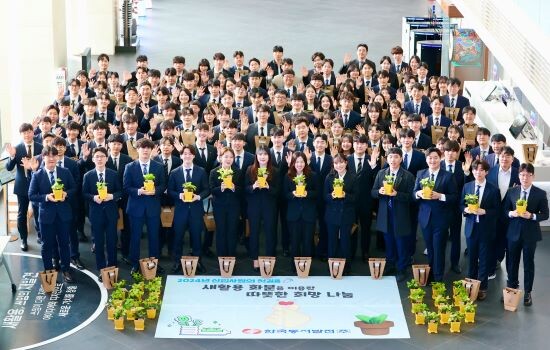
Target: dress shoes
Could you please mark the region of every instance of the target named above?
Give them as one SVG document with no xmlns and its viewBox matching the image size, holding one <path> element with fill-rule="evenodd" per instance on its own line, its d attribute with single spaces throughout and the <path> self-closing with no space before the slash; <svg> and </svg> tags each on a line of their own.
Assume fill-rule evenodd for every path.
<svg viewBox="0 0 550 350">
<path fill-rule="evenodd" d="M 477 300 L 482 301 L 486 299 L 487 297 L 487 290 L 479 290 L 479 291 L 478 295 Z"/>
<path fill-rule="evenodd" d="M 60 269 L 60 264 L 59 260 L 55 259 L 52 259 L 52 268 L 57 271 L 61 270 Z"/>
<path fill-rule="evenodd" d="M 458 265 L 452 265 L 451 267 L 451 271 L 452 271 L 457 274 L 461 274 L 462 272 L 462 270 L 460 266 Z"/>
<path fill-rule="evenodd" d="M 71 264 L 76 265 L 74 266 L 78 268 L 77 269 L 81 270 L 85 269 L 85 267 L 81 261 L 80 258 L 75 258 L 70 260 Z"/>
<path fill-rule="evenodd" d="M 531 306 L 533 302 L 532 301 L 532 297 L 530 292 L 526 293 L 525 292 L 524 301 L 524 306 Z"/>
<path fill-rule="evenodd" d="M 74 281 L 73 277 L 72 276 L 69 271 L 66 271 L 62 273 L 63 277 L 65 283 L 73 283 Z"/>
<path fill-rule="evenodd" d="M 98 276 L 98 280 L 101 284 L 102 282 L 102 275 L 100 272 Z"/>
<path fill-rule="evenodd" d="M 27 240 L 22 240 L 21 244 L 20 245 L 21 250 L 24 252 L 28 251 L 28 247 Z"/>
</svg>

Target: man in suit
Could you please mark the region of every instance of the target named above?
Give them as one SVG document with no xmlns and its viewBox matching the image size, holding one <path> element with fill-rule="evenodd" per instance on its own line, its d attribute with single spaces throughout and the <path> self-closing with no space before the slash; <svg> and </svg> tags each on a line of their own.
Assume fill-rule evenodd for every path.
<svg viewBox="0 0 550 350">
<path fill-rule="evenodd" d="M 279 188 L 283 188 L 284 182 L 287 175 L 289 165 L 287 162 L 287 155 L 291 153 L 291 152 L 288 148 L 284 146 L 284 129 L 277 127 L 271 128 L 271 140 L 272 146 L 270 150 L 270 158 L 274 167 L 277 168 L 278 172 Z M 277 226 L 280 219 L 281 225 L 281 243 L 283 251 L 283 254 L 286 258 L 290 253 L 290 245 L 291 239 L 289 235 L 289 230 L 286 216 L 287 212 L 287 200 L 284 191 L 279 191 L 278 196 L 278 201 L 276 217 L 276 224 Z"/>
<path fill-rule="evenodd" d="M 428 99 L 427 101 L 423 98 L 424 94 L 424 86 L 419 83 L 415 83 L 412 87 L 411 91 L 412 99 L 405 103 L 404 107 L 404 111 L 405 111 L 411 114 L 416 114 L 420 115 L 423 114 L 427 116 L 431 115 L 433 112 Z"/>
<path fill-rule="evenodd" d="M 138 126 L 140 123 L 144 116 L 144 112 L 143 111 L 138 105 L 138 101 L 139 97 L 137 89 L 134 87 L 129 87 L 126 91 L 126 105 L 125 112 L 135 115 L 137 118 Z"/>
<path fill-rule="evenodd" d="M 490 141 L 491 134 L 490 130 L 484 127 L 479 127 L 477 131 L 476 139 L 478 146 L 470 150 L 470 153 L 473 159 L 485 160 L 489 154 L 494 153 L 489 141 Z"/>
<path fill-rule="evenodd" d="M 67 124 L 67 136 L 66 140 L 67 144 L 67 148 L 66 155 L 71 158 L 77 161 L 80 159 L 82 147 L 86 142 L 80 139 L 80 135 L 82 128 L 78 123 L 72 121 Z"/>
<path fill-rule="evenodd" d="M 44 167 L 33 174 L 28 191 L 29 198 L 31 201 L 39 203 L 39 224 L 43 242 L 41 251 L 44 269 L 49 270 L 53 269 L 52 258 L 53 245 L 58 245 L 61 259 L 61 270 L 65 283 L 73 283 L 73 278 L 70 272 L 70 260 L 69 233 L 73 219 L 71 206 L 69 202 L 71 198 L 75 194 L 76 186 L 72 176 L 69 170 L 61 167 L 57 167 L 58 155 L 57 149 L 48 145 L 42 151 L 42 156 L 44 160 Z M 52 191 L 52 186 L 59 181 L 64 185 L 61 200 L 56 199 Z"/>
<path fill-rule="evenodd" d="M 351 92 L 347 92 L 340 95 L 340 103 L 341 109 L 340 107 L 339 113 L 342 118 L 344 125 L 344 129 L 355 130 L 356 126 L 361 123 L 361 115 L 358 113 L 352 110 L 353 106 L 354 96 Z"/>
<path fill-rule="evenodd" d="M 357 50 L 356 52 L 357 58 L 351 61 L 351 55 L 347 54 L 344 59 L 344 63 L 339 72 L 339 74 L 346 74 L 349 66 L 353 64 L 360 68 L 365 64 L 367 64 L 372 68 L 375 73 L 376 71 L 376 64 L 372 61 L 367 58 L 368 52 L 368 45 L 364 43 L 357 44 Z"/>
<path fill-rule="evenodd" d="M 209 80 L 212 81 L 218 79 L 220 75 L 222 75 L 226 78 L 230 76 L 230 75 L 229 71 L 224 68 L 225 62 L 225 56 L 222 52 L 218 52 L 213 55 L 213 66 L 208 72 Z"/>
<path fill-rule="evenodd" d="M 373 86 L 373 91 L 378 94 L 383 89 L 387 89 L 390 95 L 391 100 L 394 100 L 396 97 L 396 89 L 390 85 L 389 80 L 390 82 L 390 74 L 388 71 L 382 70 L 377 74 L 378 85 Z"/>
<path fill-rule="evenodd" d="M 254 154 L 256 150 L 256 137 L 263 137 L 267 138 L 269 144 L 269 136 L 275 125 L 268 123 L 269 113 L 270 115 L 270 110 L 269 106 L 265 105 L 261 105 L 257 112 L 257 122 L 248 125 L 245 118 L 244 124 L 242 121 L 241 124 L 241 132 L 246 133 L 246 150 L 249 152 Z"/>
<path fill-rule="evenodd" d="M 423 170 L 418 172 L 415 185 L 414 194 L 414 198 L 419 204 L 418 220 L 422 230 L 428 254 L 429 263 L 432 269 L 434 281 L 442 281 L 444 273 L 445 259 L 445 251 L 447 239 L 447 231 L 449 227 L 449 219 L 452 208 L 458 200 L 458 195 L 457 186 L 453 175 L 441 168 L 441 152 L 436 147 L 431 147 L 425 152 L 428 169 Z M 432 190 L 431 197 L 427 198 L 423 198 L 423 186 L 420 181 L 427 178 L 435 184 Z"/>
<path fill-rule="evenodd" d="M 29 197 L 28 193 L 30 180 L 32 175 L 31 166 L 31 161 L 42 152 L 42 145 L 33 141 L 34 132 L 32 124 L 24 123 L 19 128 L 19 132 L 22 138 L 22 142 L 15 147 L 8 143 L 6 146 L 6 150 L 10 158 L 6 166 L 6 170 L 11 171 L 17 167 L 13 193 L 17 196 L 18 204 L 17 227 L 21 240 L 21 251 L 28 251 L 28 244 L 27 240 L 28 236 L 27 218 L 29 203 Z M 39 228 L 38 219 L 38 212 L 34 211 L 35 227 Z"/>
<path fill-rule="evenodd" d="M 324 134 L 317 134 L 313 142 L 315 147 L 313 154 L 311 155 L 310 166 L 313 171 L 317 174 L 317 188 L 323 188 L 326 177 L 332 169 L 333 165 L 333 160 L 331 155 L 326 153 L 326 150 L 328 146 L 328 137 Z M 324 216 L 326 204 L 323 196 L 317 196 L 317 206 L 319 234 L 319 241 L 317 247 L 317 256 L 326 261 L 328 254 L 328 234 L 325 219 L 324 221 Z"/>
<path fill-rule="evenodd" d="M 469 265 L 468 272 L 468 277 L 481 281 L 478 300 L 483 300 L 487 297 L 489 262 L 489 254 L 490 246 L 494 239 L 497 228 L 497 219 L 500 213 L 500 197 L 498 188 L 486 180 L 489 169 L 489 164 L 485 161 L 476 160 L 472 164 L 472 171 L 475 180 L 465 184 L 461 194 L 460 208 L 465 217 L 465 227 L 464 231 L 468 250 Z M 465 195 L 476 195 L 478 199 L 478 209 L 473 212 L 465 201 Z"/>
<path fill-rule="evenodd" d="M 294 120 L 295 128 L 293 134 L 291 131 L 290 138 L 294 133 L 295 138 L 288 140 L 286 146 L 291 150 L 294 146 L 294 150 L 304 152 L 306 148 L 309 148 L 309 152 L 314 150 L 313 138 L 309 137 L 309 120 L 304 116 L 299 116 Z"/>
<path fill-rule="evenodd" d="M 491 168 L 499 166 L 499 156 L 502 150 L 506 145 L 506 137 L 502 134 L 497 133 L 492 135 L 490 140 L 493 153 L 488 154 L 485 159 L 487 161 Z M 512 167 L 519 168 L 520 164 L 519 159 L 513 156 Z"/>
<path fill-rule="evenodd" d="M 427 124 L 422 126 L 421 131 L 427 135 L 431 138 L 432 136 L 432 129 L 431 131 L 432 126 L 441 126 L 446 128 L 452 124 L 452 120 L 446 117 L 442 114 L 443 106 L 443 97 L 437 96 L 432 99 L 431 105 L 433 114 L 427 117 Z"/>
<path fill-rule="evenodd" d="M 112 111 L 108 110 L 108 107 L 111 102 L 110 97 L 108 93 L 104 92 L 99 94 L 98 99 L 99 102 L 97 111 L 98 119 L 106 122 L 109 124 L 114 124 L 115 118 L 115 113 Z"/>
<path fill-rule="evenodd" d="M 160 224 L 161 196 L 164 192 L 166 188 L 166 181 L 163 166 L 155 161 L 151 160 L 151 152 L 154 147 L 154 143 L 150 140 L 143 138 L 137 142 L 138 159 L 133 162 L 126 165 L 123 180 L 123 186 L 124 190 L 128 196 L 128 201 L 126 211 L 130 220 L 131 237 L 130 242 L 130 260 L 132 264 L 132 272 L 139 272 L 140 245 L 140 240 L 144 223 L 146 223 L 150 257 L 159 257 L 159 252 L 158 231 Z M 144 188 L 144 175 L 148 174 L 154 175 L 154 191 L 149 191 Z M 162 274 L 163 270 L 159 264 L 157 271 Z"/>
<path fill-rule="evenodd" d="M 354 138 L 353 146 L 354 153 L 348 157 L 348 170 L 356 176 L 357 191 L 356 202 L 356 212 L 358 221 L 360 225 L 360 242 L 363 262 L 367 263 L 369 258 L 371 235 L 372 213 L 372 206 L 370 200 L 365 200 L 365 198 L 369 198 L 375 176 L 379 169 L 377 162 L 379 155 L 379 150 L 377 147 L 370 157 L 367 152 L 368 139 L 366 135 L 359 135 Z M 358 235 L 352 236 L 352 256 L 354 256 L 357 244 Z"/>
<path fill-rule="evenodd" d="M 448 82 L 449 88 L 449 94 L 444 96 L 444 103 L 445 107 L 458 108 L 458 114 L 456 120 L 463 124 L 462 112 L 464 107 L 470 106 L 469 99 L 459 94 L 461 83 L 460 79 L 454 78 L 450 78 Z"/>
<path fill-rule="evenodd" d="M 117 231 L 118 209 L 117 201 L 119 201 L 122 195 L 122 186 L 118 175 L 116 171 L 106 167 L 108 156 L 108 150 L 102 146 L 93 150 L 92 159 L 96 167 L 84 175 L 83 182 L 82 191 L 84 199 L 88 201 L 89 205 L 89 216 L 95 247 L 96 267 L 98 271 L 108 266 L 117 266 Z M 108 193 L 106 198 L 100 198 L 97 185 L 98 181 L 106 183 Z M 97 278 L 102 281 L 101 272 Z M 107 256 L 105 260 L 105 251 Z"/>
<path fill-rule="evenodd" d="M 121 152 L 124 142 L 123 136 L 119 134 L 111 134 L 108 139 L 109 151 L 109 156 L 107 160 L 106 167 L 117 172 L 120 184 L 122 185 L 124 172 L 126 165 L 132 162 L 132 159 L 127 155 Z M 126 210 L 128 195 L 123 191 L 121 198 L 118 202 L 118 210 L 122 213 L 123 227 L 121 230 L 120 237 L 122 260 L 126 263 L 130 265 L 129 257 L 130 237 L 130 222 Z"/>
<path fill-rule="evenodd" d="M 138 127 L 138 117 L 132 114 L 127 114 L 123 116 L 122 120 L 125 132 L 122 134 L 124 143 L 123 142 L 123 147 L 121 152 L 128 155 L 128 149 L 127 142 L 129 141 L 135 146 L 137 141 L 144 137 L 142 133 L 137 131 Z"/>
<path fill-rule="evenodd" d="M 233 56 L 235 64 L 231 67 L 229 69 L 229 73 L 231 77 L 234 77 L 235 73 L 237 73 L 238 72 L 241 77 L 247 76 L 250 72 L 250 68 L 248 66 L 244 65 L 244 55 L 243 51 L 238 50 L 233 53 Z"/>
<path fill-rule="evenodd" d="M 391 71 L 397 74 L 401 73 L 403 69 L 408 67 L 408 63 L 406 63 L 403 59 L 403 51 L 402 47 L 398 46 L 396 46 L 391 49 L 391 53 L 394 59 L 394 63 L 392 63 L 391 67 Z"/>
<path fill-rule="evenodd" d="M 275 45 L 273 48 L 273 60 L 268 63 L 268 68 L 272 70 L 272 75 L 275 76 L 282 73 L 283 69 L 282 67 L 283 63 L 283 56 L 284 52 L 283 47 L 279 45 Z"/>
<path fill-rule="evenodd" d="M 403 167 L 402 150 L 394 147 L 389 149 L 387 156 L 388 167 L 378 171 L 371 193 L 372 197 L 379 200 L 376 226 L 377 230 L 384 232 L 386 255 L 389 271 L 393 268 L 397 268 L 397 281 L 402 283 L 406 278 L 406 270 L 410 259 L 409 238 L 411 230 L 407 225 L 398 225 L 398 223 L 406 223 L 411 221 L 410 203 L 412 200 L 412 194 L 414 186 L 414 176 Z M 388 176 L 392 176 L 394 180 L 393 193 L 385 193 L 384 184 Z"/>
<path fill-rule="evenodd" d="M 532 293 L 535 269 L 534 258 L 537 242 L 542 239 L 541 231 L 539 222 L 549 219 L 549 214 L 548 201 L 546 192 L 538 187 L 533 185 L 534 177 L 534 169 L 533 164 L 520 164 L 519 175 L 521 186 L 512 187 L 508 192 L 504 207 L 504 211 L 509 219 L 509 223 L 507 233 L 509 257 L 507 287 L 514 288 L 519 288 L 519 282 L 518 273 L 521 255 L 523 252 L 524 282 L 524 288 L 525 292 L 524 301 L 524 306 L 532 306 Z M 517 203 L 519 198 L 526 200 L 527 204 L 525 212 L 518 212 Z"/>
<path fill-rule="evenodd" d="M 421 132 L 422 122 L 423 118 L 417 114 L 412 114 L 407 117 L 409 127 L 414 133 L 414 137 L 413 148 L 421 150 L 425 150 L 432 146 L 432 141 L 431 137 Z"/>
</svg>

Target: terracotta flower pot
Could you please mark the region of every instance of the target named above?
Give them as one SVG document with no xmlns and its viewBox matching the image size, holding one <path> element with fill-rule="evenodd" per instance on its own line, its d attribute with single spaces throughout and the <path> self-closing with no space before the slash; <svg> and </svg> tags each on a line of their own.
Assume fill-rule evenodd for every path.
<svg viewBox="0 0 550 350">
<path fill-rule="evenodd" d="M 380 324 L 368 324 L 362 321 L 355 321 L 353 326 L 360 328 L 363 335 L 385 335 L 389 334 L 390 328 L 394 326 L 394 322 L 392 321 L 386 321 Z"/>
</svg>

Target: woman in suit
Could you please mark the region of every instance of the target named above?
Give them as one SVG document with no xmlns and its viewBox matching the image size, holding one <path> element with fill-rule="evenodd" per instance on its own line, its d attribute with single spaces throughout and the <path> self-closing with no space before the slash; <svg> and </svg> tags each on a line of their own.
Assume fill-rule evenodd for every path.
<svg viewBox="0 0 550 350">
<path fill-rule="evenodd" d="M 291 158 L 288 172 L 284 179 L 284 191 L 287 201 L 287 218 L 291 239 L 291 257 L 293 258 L 298 256 L 311 257 L 312 255 L 313 234 L 317 217 L 317 185 L 316 174 L 312 172 L 308 164 L 306 155 L 301 152 L 296 152 Z M 305 176 L 305 192 L 303 196 L 297 194 L 296 189 L 295 177 L 301 175 Z M 293 262 L 291 261 L 292 268 L 295 269 Z"/>
<path fill-rule="evenodd" d="M 276 244 L 275 219 L 276 215 L 277 197 L 279 189 L 279 185 L 277 169 L 273 167 L 269 149 L 263 146 L 257 149 L 254 164 L 248 167 L 245 177 L 245 185 L 248 217 L 250 230 L 249 251 L 251 257 L 254 261 L 254 268 L 259 269 L 258 259 L 259 251 L 259 239 L 260 229 L 265 233 L 265 254 L 268 256 L 275 256 Z M 258 177 L 258 172 L 263 168 L 268 173 L 266 186 L 262 188 Z"/>
<path fill-rule="evenodd" d="M 216 248 L 218 256 L 235 256 L 235 251 L 237 242 L 240 212 L 240 197 L 242 189 L 241 185 L 241 171 L 234 164 L 235 153 L 230 147 L 224 147 L 220 153 L 221 165 L 213 169 L 210 174 L 209 182 L 212 195 L 212 203 L 215 223 L 216 225 Z M 221 170 L 232 170 L 232 188 L 227 187 L 220 177 Z"/>
<path fill-rule="evenodd" d="M 327 226 L 328 238 L 328 254 L 329 258 L 335 258 L 337 257 L 346 258 L 345 272 L 351 271 L 351 245 L 350 241 L 352 225 L 355 219 L 355 202 L 356 180 L 355 175 L 347 171 L 347 159 L 344 155 L 340 153 L 333 158 L 333 171 L 327 175 L 324 184 L 324 196 L 326 205 L 325 216 L 325 221 Z M 344 181 L 344 198 L 335 198 L 334 183 L 334 179 L 340 179 Z"/>
</svg>

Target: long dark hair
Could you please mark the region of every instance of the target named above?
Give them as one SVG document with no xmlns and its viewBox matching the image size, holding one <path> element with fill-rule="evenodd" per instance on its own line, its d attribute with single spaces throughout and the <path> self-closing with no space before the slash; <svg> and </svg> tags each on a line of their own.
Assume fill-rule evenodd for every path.
<svg viewBox="0 0 550 350">
<path fill-rule="evenodd" d="M 298 151 L 293 154 L 291 162 L 287 173 L 288 177 L 292 180 L 297 174 L 295 167 L 295 165 L 297 158 L 301 158 L 305 163 L 305 168 L 304 166 L 303 174 L 308 178 L 312 172 L 310 167 L 308 163 L 306 155 L 302 152 Z"/>
<path fill-rule="evenodd" d="M 267 176 L 268 181 L 271 181 L 273 176 L 273 170 L 274 168 L 272 164 L 272 159 L 270 151 L 268 147 L 264 146 L 259 146 L 261 147 L 257 148 L 254 163 L 250 168 L 250 172 L 251 178 L 257 178 L 258 174 L 258 170 L 260 167 L 257 156 L 260 152 L 265 152 L 268 156 L 268 160 L 266 168 L 268 173 L 268 178 Z"/>
</svg>

